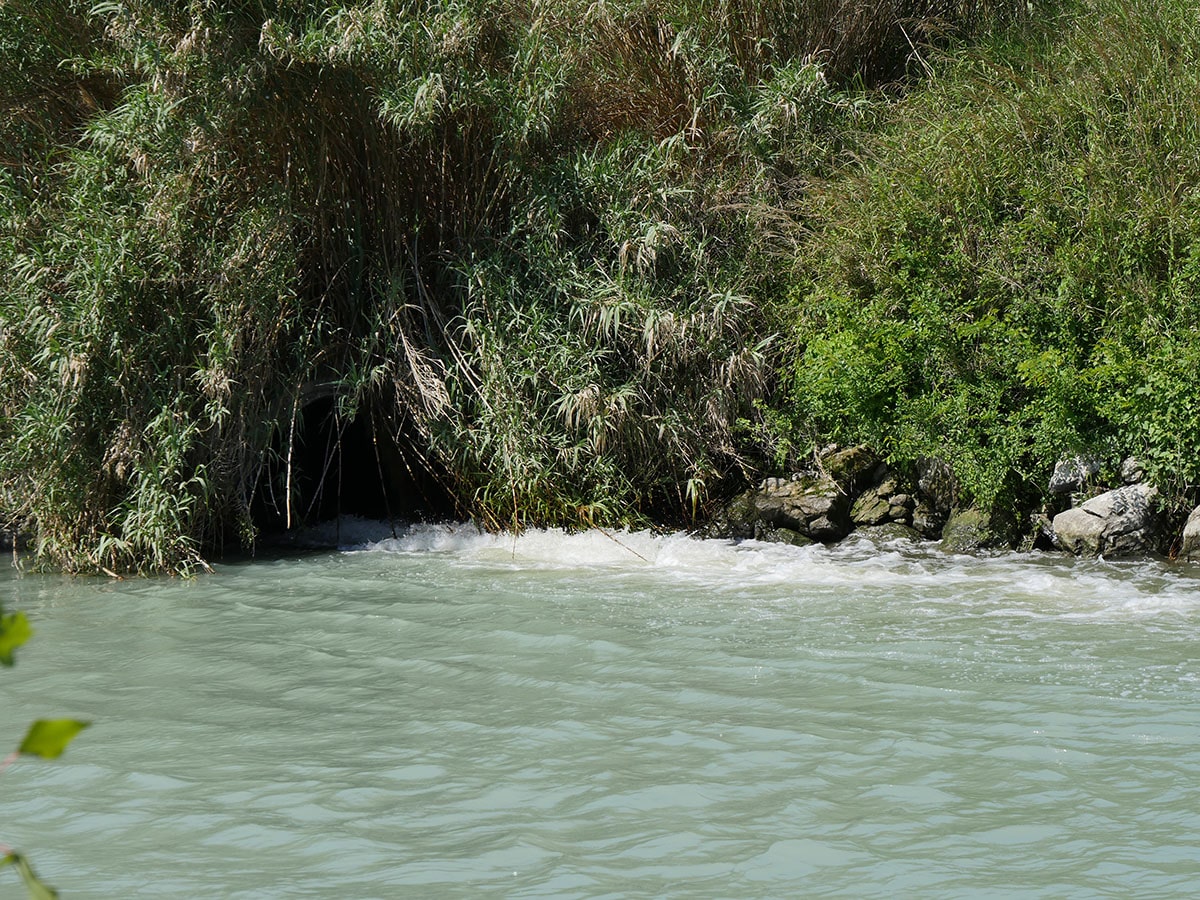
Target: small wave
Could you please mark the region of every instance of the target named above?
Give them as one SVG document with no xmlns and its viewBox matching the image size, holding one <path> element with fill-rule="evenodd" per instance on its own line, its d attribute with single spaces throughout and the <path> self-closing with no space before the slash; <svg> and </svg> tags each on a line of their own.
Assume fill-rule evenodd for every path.
<svg viewBox="0 0 1200 900">
<path fill-rule="evenodd" d="M 528 530 L 519 534 L 485 532 L 469 524 L 420 524 L 398 527 L 394 538 L 389 523 L 344 519 L 340 527 L 341 549 L 354 553 L 441 554 L 458 557 L 463 563 L 517 569 L 619 573 L 680 582 L 721 591 L 753 589 L 777 593 L 783 600 L 809 590 L 836 590 L 842 596 L 914 594 L 927 602 L 961 604 L 981 615 L 1023 611 L 1030 615 L 1083 616 L 1200 612 L 1200 579 L 1193 568 L 1175 567 L 1161 561 L 1076 560 L 1062 555 L 1005 553 L 983 556 L 945 554 L 933 542 L 882 541 L 856 536 L 830 547 L 817 544 L 803 547 L 757 542 L 701 539 L 680 532 Z"/>
</svg>

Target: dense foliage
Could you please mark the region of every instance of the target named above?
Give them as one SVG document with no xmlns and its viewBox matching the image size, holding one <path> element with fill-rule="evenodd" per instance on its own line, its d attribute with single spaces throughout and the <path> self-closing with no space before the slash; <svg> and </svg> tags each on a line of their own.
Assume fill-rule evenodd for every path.
<svg viewBox="0 0 1200 900">
<path fill-rule="evenodd" d="M 694 514 L 715 482 L 750 468 L 755 447 L 735 426 L 755 418 L 775 370 L 769 300 L 785 294 L 805 183 L 830 172 L 848 134 L 863 126 L 866 90 L 928 65 L 919 50 L 1012 17 L 1025 3 L 694 0 L 689 1 L 363 0 L 354 4 L 4 0 L 0 15 L 0 525 L 30 533 L 43 560 L 77 570 L 190 570 L 213 542 L 252 539 L 256 504 L 294 523 L 293 445 L 312 385 L 333 385 L 338 426 L 365 417 L 439 478 L 462 512 L 489 524 L 620 522 L 647 515 L 679 519 Z"/>
<path fill-rule="evenodd" d="M 1056 459 L 1074 450 L 1096 454 L 1113 465 L 1129 453 L 1141 457 L 1173 504 L 1192 502 L 1200 476 L 1200 229 L 1200 21 L 1189 3 L 1153 0 L 1094 0 L 1016 36 L 994 39 L 939 63 L 937 77 L 890 109 L 887 123 L 862 141 L 858 164 L 808 199 L 813 232 L 797 267 L 795 348 L 785 428 L 797 445 L 831 439 L 869 442 L 905 462 L 930 454 L 947 458 L 979 504 L 1032 502 Z"/>
<path fill-rule="evenodd" d="M 943 456 L 975 503 L 1035 504 L 1052 463 L 1067 451 L 1140 456 L 1173 505 L 1193 502 L 1200 477 L 1200 306 L 1199 20 L 1182 0 L 1089 0 L 1041 7 L 1030 20 L 1025 3 L 694 0 L 686 3 L 489 0 L 238 4 L 5 0 L 0 22 L 0 527 L 31 533 L 44 560 L 81 570 L 192 569 L 206 545 L 250 539 L 267 508 L 285 525 L 306 517 L 292 463 L 315 385 L 334 398 L 337 429 L 363 421 L 439 480 L 458 511 L 491 527 L 690 519 L 720 486 L 752 474 L 766 455 L 800 456 L 829 441 L 868 442 L 899 464 Z"/>
</svg>

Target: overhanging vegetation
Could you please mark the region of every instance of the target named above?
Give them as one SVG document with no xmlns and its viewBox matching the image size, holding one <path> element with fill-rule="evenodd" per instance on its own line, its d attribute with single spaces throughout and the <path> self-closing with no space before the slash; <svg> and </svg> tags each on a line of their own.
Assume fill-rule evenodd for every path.
<svg viewBox="0 0 1200 900">
<path fill-rule="evenodd" d="M 488 527 L 692 520 L 721 487 L 830 440 L 868 441 L 898 464 L 935 453 L 950 459 L 976 501 L 1028 503 L 1057 454 L 1084 446 L 1143 455 L 1177 503 L 1188 497 L 1200 464 L 1195 367 L 1196 24 L 1183 3 L 1100 0 L 1033 13 L 1024 2 L 560 2 L 162 3 L 5 0 L 0 22 L 0 520 L 32 536 L 43 561 L 75 570 L 190 570 L 208 547 L 251 542 L 255 531 L 328 509 L 324 473 L 298 472 L 303 441 L 337 444 L 355 427 L 359 469 L 377 468 L 381 485 L 421 485 Z"/>
</svg>

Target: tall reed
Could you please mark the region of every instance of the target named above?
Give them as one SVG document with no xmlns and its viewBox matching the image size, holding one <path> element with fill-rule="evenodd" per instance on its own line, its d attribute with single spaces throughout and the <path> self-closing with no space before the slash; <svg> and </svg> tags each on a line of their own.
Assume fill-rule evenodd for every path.
<svg viewBox="0 0 1200 900">
<path fill-rule="evenodd" d="M 335 383 L 340 415 L 369 414 L 442 477 L 464 513 L 491 525 L 617 523 L 651 515 L 684 520 L 702 510 L 713 487 L 753 470 L 758 449 L 750 434 L 775 366 L 770 309 L 788 278 L 789 219 L 775 214 L 805 178 L 830 170 L 865 107 L 843 91 L 921 70 L 922 50 L 951 32 L 966 36 L 1017 14 L 1005 4 L 713 1 L 362 0 L 355 3 L 160 4 L 143 0 L 7 0 L 0 8 L 0 269 L 0 520 L 32 534 L 44 561 L 76 570 L 194 570 L 207 546 L 254 539 L 254 507 L 269 493 L 291 510 L 294 425 L 311 385 Z"/>
</svg>

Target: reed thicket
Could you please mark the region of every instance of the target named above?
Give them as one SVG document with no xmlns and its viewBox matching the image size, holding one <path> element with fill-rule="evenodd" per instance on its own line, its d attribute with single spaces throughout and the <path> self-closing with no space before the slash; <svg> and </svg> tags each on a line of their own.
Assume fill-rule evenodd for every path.
<svg viewBox="0 0 1200 900">
<path fill-rule="evenodd" d="M 720 483 L 754 470 L 762 450 L 756 423 L 780 362 L 775 305 L 795 281 L 794 250 L 813 220 L 808 198 L 894 95 L 879 89 L 929 74 L 932 49 L 1024 16 L 1025 3 L 696 0 L 677 4 L 647 0 L 379 0 L 342 4 L 105 2 L 6 0 L 0 7 L 0 520 L 32 536 L 42 560 L 74 570 L 191 570 L 208 546 L 253 539 L 253 506 L 268 493 L 289 508 L 291 443 L 306 384 L 335 383 L 340 417 L 368 415 L 441 478 L 462 513 L 490 525 L 615 523 L 693 517 Z"/>
</svg>

